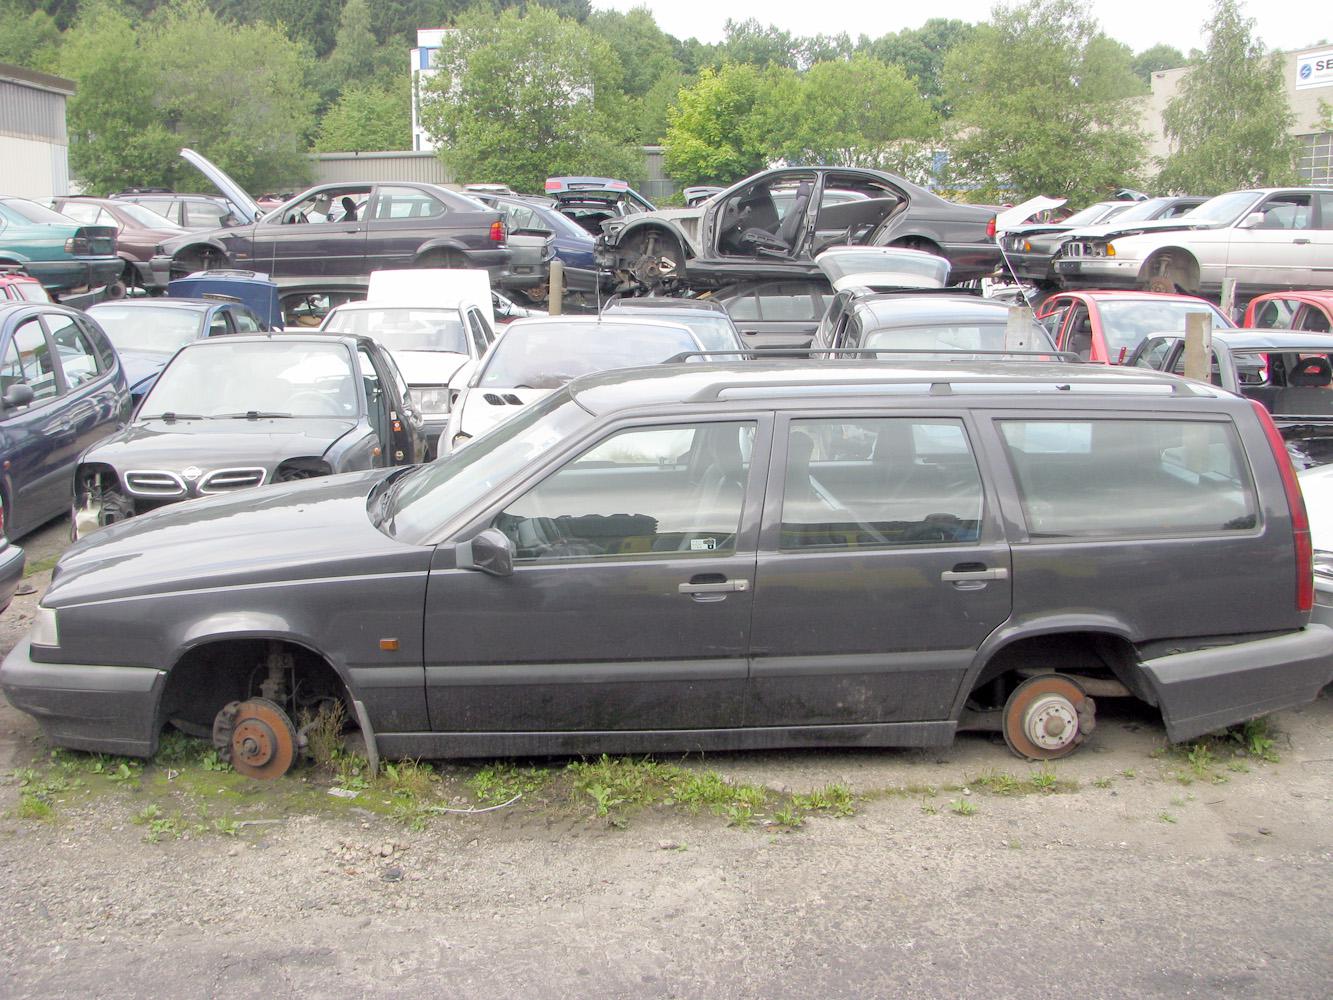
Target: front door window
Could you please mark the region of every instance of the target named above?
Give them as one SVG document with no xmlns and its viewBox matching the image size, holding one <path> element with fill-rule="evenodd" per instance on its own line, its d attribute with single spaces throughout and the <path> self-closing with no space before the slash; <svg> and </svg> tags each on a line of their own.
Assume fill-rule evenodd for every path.
<svg viewBox="0 0 1333 1000">
<path fill-rule="evenodd" d="M 814 174 L 785 174 L 752 184 L 731 197 L 721 206 L 718 233 L 718 248 L 721 255 L 736 256 L 789 257 L 796 253 L 802 241 L 805 219 L 814 195 L 817 179 Z"/>
</svg>

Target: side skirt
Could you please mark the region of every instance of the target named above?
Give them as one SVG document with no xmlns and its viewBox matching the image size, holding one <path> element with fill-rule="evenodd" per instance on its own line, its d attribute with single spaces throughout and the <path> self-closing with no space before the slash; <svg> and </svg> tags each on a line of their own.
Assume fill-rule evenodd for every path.
<svg viewBox="0 0 1333 1000">
<path fill-rule="evenodd" d="M 500 733 L 377 733 L 376 741 L 381 759 L 417 758 L 436 759 L 498 756 L 575 755 L 610 753 L 697 752 L 788 748 L 845 747 L 921 747 L 948 746 L 953 740 L 957 724 L 952 721 L 855 725 L 697 730 Z"/>
</svg>

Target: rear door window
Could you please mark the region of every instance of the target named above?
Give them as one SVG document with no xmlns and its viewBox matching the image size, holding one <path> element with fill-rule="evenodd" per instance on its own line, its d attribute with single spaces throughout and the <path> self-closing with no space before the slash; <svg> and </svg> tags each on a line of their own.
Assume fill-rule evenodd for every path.
<svg viewBox="0 0 1333 1000">
<path fill-rule="evenodd" d="M 203 201 L 188 201 L 184 210 L 188 217 L 187 226 L 201 227 L 220 228 L 229 214 L 227 210 L 216 203 Z"/>
<path fill-rule="evenodd" d="M 88 337 L 71 316 L 52 314 L 45 318 L 57 351 L 57 356 L 64 375 L 66 385 L 72 389 L 97 379 L 101 373 L 100 361 Z"/>
<path fill-rule="evenodd" d="M 1299 303 L 1293 300 L 1279 299 L 1274 299 L 1263 302 L 1255 314 L 1254 327 L 1261 328 L 1290 329 L 1294 314 Z"/>
<path fill-rule="evenodd" d="M 1258 527 L 1258 512 L 1252 480 L 1233 424 L 1216 421 L 1094 419 L 1090 420 L 1001 420 L 997 421 L 1016 480 L 1031 539 L 1169 536 L 1244 531 Z"/>
<path fill-rule="evenodd" d="M 757 295 L 749 293 L 732 300 L 728 306 L 728 312 L 734 321 L 746 320 L 751 321 L 760 319 Z"/>
</svg>

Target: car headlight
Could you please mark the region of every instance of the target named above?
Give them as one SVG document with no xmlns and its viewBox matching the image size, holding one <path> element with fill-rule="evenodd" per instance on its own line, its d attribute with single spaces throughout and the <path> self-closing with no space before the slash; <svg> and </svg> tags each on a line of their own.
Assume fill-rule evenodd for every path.
<svg viewBox="0 0 1333 1000">
<path fill-rule="evenodd" d="M 419 411 L 424 415 L 447 415 L 450 410 L 450 394 L 447 386 L 440 387 L 412 388 L 410 392 L 414 403 Z"/>
<path fill-rule="evenodd" d="M 1313 564 L 1314 574 L 1333 584 L 1333 551 L 1323 550 L 1315 550 L 1313 554 Z"/>
<path fill-rule="evenodd" d="M 44 607 L 39 605 L 36 612 L 30 634 L 30 642 L 35 645 L 54 648 L 59 646 L 59 639 L 57 613 L 55 609 Z"/>
</svg>

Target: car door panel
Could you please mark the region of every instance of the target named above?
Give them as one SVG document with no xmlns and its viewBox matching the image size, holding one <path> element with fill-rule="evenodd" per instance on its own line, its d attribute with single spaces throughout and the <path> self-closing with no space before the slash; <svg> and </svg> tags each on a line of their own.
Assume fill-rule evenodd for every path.
<svg viewBox="0 0 1333 1000">
<path fill-rule="evenodd" d="M 641 469 L 615 454 L 651 431 L 629 428 L 603 438 L 579 457 L 497 504 L 474 529 L 497 526 L 513 540 L 517 557 L 512 576 L 498 577 L 456 567 L 452 546 L 440 545 L 433 562 L 426 604 L 427 693 L 432 726 L 437 732 L 615 731 L 736 728 L 742 724 L 755 559 L 753 544 L 763 465 L 720 475 L 721 465 L 698 458 L 684 464 L 648 462 Z M 692 441 L 729 439 L 737 460 L 737 434 L 752 436 L 764 419 L 706 421 L 650 430 L 657 435 L 689 429 Z M 750 453 L 761 463 L 766 451 L 757 438 Z"/>
<path fill-rule="evenodd" d="M 911 722 L 947 719 L 957 690 L 982 641 L 1008 617 L 1010 609 L 1009 551 L 999 527 L 994 501 L 986 496 L 961 417 L 851 417 L 779 422 L 773 456 L 757 568 L 750 685 L 746 714 L 748 726 Z"/>
</svg>

